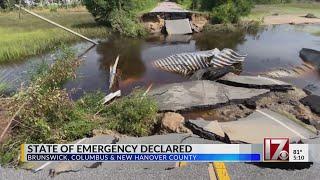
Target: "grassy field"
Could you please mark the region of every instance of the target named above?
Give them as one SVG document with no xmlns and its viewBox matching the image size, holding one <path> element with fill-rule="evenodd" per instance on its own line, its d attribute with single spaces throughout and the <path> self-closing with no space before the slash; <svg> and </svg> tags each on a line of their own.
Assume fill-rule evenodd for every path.
<svg viewBox="0 0 320 180">
<path fill-rule="evenodd" d="M 285 15 L 283 14 L 292 15 L 306 15 L 307 13 L 311 13 L 319 17 L 320 17 L 320 3 L 292 3 L 288 4 L 280 4 L 260 5 L 256 5 L 252 10 L 250 15 L 246 17 L 242 18 L 245 20 L 261 20 L 263 17 L 272 15 L 273 14 L 277 13 L 280 15 Z"/>
<path fill-rule="evenodd" d="M 68 43 L 82 40 L 80 38 L 43 21 L 31 15 L 21 12 L 21 19 L 19 19 L 19 13 L 15 11 L 13 12 L 0 12 L 0 63 L 6 63 L 20 60 L 25 57 L 39 54 L 51 50 L 61 43 Z M 60 9 L 56 12 L 51 12 L 48 10 L 32 10 L 35 12 L 62 25 L 70 28 L 86 36 L 93 38 L 105 38 L 108 34 L 108 29 L 97 25 L 89 12 L 82 7 L 71 9 Z"/>
</svg>

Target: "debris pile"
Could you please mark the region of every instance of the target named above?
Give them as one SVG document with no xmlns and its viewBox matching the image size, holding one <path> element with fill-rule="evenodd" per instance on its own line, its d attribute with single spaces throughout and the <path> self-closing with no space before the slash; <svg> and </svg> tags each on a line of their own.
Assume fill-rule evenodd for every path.
<svg viewBox="0 0 320 180">
<path fill-rule="evenodd" d="M 283 78 L 288 77 L 297 78 L 303 75 L 313 71 L 315 70 L 315 67 L 307 63 L 303 63 L 302 65 L 293 67 L 288 69 L 281 68 L 279 69 L 269 71 L 260 75 L 265 76 L 275 78 Z"/>
<path fill-rule="evenodd" d="M 192 33 L 192 29 L 190 24 L 189 19 L 178 19 L 176 20 L 165 20 L 165 23 L 166 31 L 169 35 L 176 34 L 190 34 Z"/>
<path fill-rule="evenodd" d="M 318 18 L 318 17 L 311 13 L 309 13 L 303 17 L 307 18 Z"/>
<path fill-rule="evenodd" d="M 265 137 L 289 137 L 291 141 L 297 142 L 303 139 L 308 139 L 313 138 L 317 135 L 314 127 L 307 125 L 303 126 L 283 116 L 278 113 L 271 111 L 267 109 L 260 109 L 262 110 L 257 110 L 246 118 L 239 119 L 238 121 L 224 122 L 213 121 L 195 120 L 190 120 L 186 122 L 187 127 L 191 129 L 195 134 L 214 140 L 221 140 L 226 143 L 245 143 L 258 144 L 262 142 Z"/>
<path fill-rule="evenodd" d="M 165 113 L 163 119 L 162 117 L 161 125 L 161 129 L 166 132 L 173 133 L 190 133 L 190 130 L 188 129 L 184 126 L 185 120 L 185 118 L 181 115 L 177 113 L 169 112 L 167 113 Z"/>
<path fill-rule="evenodd" d="M 202 51 L 187 53 L 183 53 L 170 56 L 163 59 L 158 60 L 154 62 L 155 67 L 166 71 L 178 73 L 184 75 L 189 75 L 200 69 L 208 68 L 209 67 L 222 68 L 226 66 L 231 66 L 243 62 L 245 59 L 246 55 L 241 55 L 231 49 L 224 49 L 220 51 L 219 49 L 215 48 L 216 49 L 206 51 Z"/>
<path fill-rule="evenodd" d="M 189 111 L 197 109 L 206 108 L 210 108 L 219 107 L 231 103 L 239 103 L 243 102 L 248 99 L 253 99 L 259 96 L 271 92 L 267 89 L 255 89 L 239 87 L 230 86 L 215 82 L 211 81 L 203 80 L 193 81 L 178 83 L 168 84 L 154 89 L 148 94 L 152 97 L 158 102 L 158 106 L 160 111 Z"/>
<path fill-rule="evenodd" d="M 320 66 L 320 51 L 314 50 L 315 49 L 302 48 L 302 49 L 299 54 L 301 59 L 319 68 Z"/>
<path fill-rule="evenodd" d="M 248 88 L 263 89 L 267 89 L 281 91 L 293 90 L 292 85 L 289 84 L 281 81 L 265 77 L 259 76 L 239 76 L 232 73 L 230 73 L 226 75 L 217 80 L 217 82 L 232 86 Z"/>
</svg>

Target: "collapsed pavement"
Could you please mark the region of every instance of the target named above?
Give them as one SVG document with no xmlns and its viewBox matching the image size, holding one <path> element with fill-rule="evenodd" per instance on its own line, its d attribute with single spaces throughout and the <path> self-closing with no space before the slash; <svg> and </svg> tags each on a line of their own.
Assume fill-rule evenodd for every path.
<svg viewBox="0 0 320 180">
<path fill-rule="evenodd" d="M 315 113 L 319 115 L 320 115 L 320 84 L 310 84 L 304 88 L 304 90 L 308 95 L 308 96 L 300 100 L 300 102 L 309 107 Z"/>
<path fill-rule="evenodd" d="M 100 135 L 80 140 L 73 143 L 92 144 L 130 144 L 135 143 L 148 144 L 152 144 L 156 143 L 161 144 L 197 144 L 240 143 L 262 143 L 264 137 L 289 137 L 293 143 L 320 143 L 316 124 L 320 121 L 319 116 L 312 114 L 311 110 L 300 103 L 300 100 L 308 96 L 304 91 L 297 89 L 286 83 L 276 80 L 258 77 L 238 76 L 230 74 L 228 76 L 220 78 L 225 80 L 216 82 L 205 80 L 201 80 L 170 84 L 153 89 L 148 95 L 153 98 L 158 102 L 160 110 L 165 112 L 162 119 L 159 134 L 147 137 L 131 137 L 107 132 L 108 135 Z M 108 172 L 113 172 L 124 175 L 128 175 L 134 173 L 138 175 L 152 175 L 159 176 L 158 172 L 166 176 L 169 174 L 179 179 L 180 175 L 176 177 L 172 174 L 181 173 L 188 177 L 195 177 L 208 178 L 207 164 L 203 163 L 195 163 L 191 164 L 187 167 L 190 171 L 182 168 L 178 168 L 177 164 L 168 162 L 162 163 L 128 163 L 88 162 L 84 163 L 76 162 L 54 162 L 50 163 L 26 163 L 23 167 L 43 175 L 43 174 L 60 177 L 71 177 L 69 171 L 83 179 L 88 171 L 97 172 L 106 171 L 105 177 L 112 177 Z M 232 114 L 233 119 L 225 122 L 211 120 L 207 121 L 199 119 L 186 119 L 177 112 L 191 111 L 195 109 L 208 109 L 221 110 L 221 116 L 227 117 Z M 231 177 L 244 177 L 250 172 L 259 170 L 260 167 L 250 163 L 239 163 L 240 165 L 232 163 L 226 163 L 230 172 Z M 306 171 L 314 171 L 319 168 L 320 164 L 315 164 L 304 170 L 301 170 L 301 174 Z M 268 169 L 268 171 L 276 174 L 288 172 L 286 170 Z M 288 113 L 278 112 L 279 108 Z M 265 177 L 258 174 L 253 177 Z M 195 169 L 199 174 L 194 175 Z M 101 175 L 97 174 L 91 176 L 97 176 L 101 177 Z M 248 169 L 242 172 L 243 167 Z M 228 85 L 224 84 L 226 81 Z M 227 113 L 231 111 L 234 113 Z"/>
<path fill-rule="evenodd" d="M 307 62 L 312 64 L 318 68 L 319 70 L 320 66 L 320 51 L 314 50 L 315 49 L 302 48 L 300 52 L 299 51 L 300 58 Z"/>
<path fill-rule="evenodd" d="M 226 75 L 217 80 L 217 82 L 228 85 L 232 86 L 248 88 L 263 89 L 269 89 L 275 91 L 282 91 L 293 90 L 293 86 L 289 84 L 278 80 L 265 77 L 261 76 L 240 76 L 230 73 Z"/>
<path fill-rule="evenodd" d="M 244 143 L 257 144 L 262 143 L 265 137 L 287 137 L 293 142 L 299 142 L 303 139 L 308 139 L 315 138 L 317 134 L 317 130 L 313 126 L 300 124 L 278 113 L 271 111 L 267 109 L 260 109 L 262 110 L 257 110 L 246 118 L 239 119 L 238 121 L 223 122 L 198 120 L 188 120 L 186 123 L 187 127 L 191 129 L 195 134 L 199 133 L 207 137 L 212 137 L 212 135 L 222 141 L 226 143 Z"/>
<path fill-rule="evenodd" d="M 254 98 L 260 95 L 266 94 L 270 91 L 266 89 L 252 89 L 239 87 L 229 86 L 223 84 L 205 80 L 199 81 L 191 81 L 179 83 L 168 84 L 152 90 L 148 95 L 153 98 L 158 102 L 159 110 L 162 111 L 190 111 L 195 109 L 204 108 L 213 108 L 221 106 L 232 102 L 235 103 L 239 103 L 244 101 L 247 99 Z"/>
<path fill-rule="evenodd" d="M 193 120 L 187 119 L 185 124 L 193 133 L 207 139 L 218 140 L 227 143 L 255 143 L 262 142 L 264 137 L 289 137 L 296 142 L 301 142 L 301 139 L 308 139 L 313 138 L 317 135 L 320 128 L 320 117 L 315 113 L 313 108 L 303 104 L 304 100 L 309 96 L 303 91 L 293 87 L 289 84 L 278 80 L 259 76 L 240 76 L 229 73 L 214 81 L 200 80 L 170 84 L 154 89 L 150 94 L 159 104 L 160 111 L 167 112 L 179 112 L 183 114 L 187 112 L 204 109 L 215 111 L 213 118 L 208 121 L 199 119 Z M 221 117 L 226 117 L 222 121 L 214 118 L 218 117 L 217 114 Z M 259 133 L 261 136 L 254 136 Z"/>
</svg>

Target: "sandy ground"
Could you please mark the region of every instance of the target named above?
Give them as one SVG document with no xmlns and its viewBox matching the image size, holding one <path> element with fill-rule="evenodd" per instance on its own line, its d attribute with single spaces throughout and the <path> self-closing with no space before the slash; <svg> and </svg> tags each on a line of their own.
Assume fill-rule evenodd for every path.
<svg viewBox="0 0 320 180">
<path fill-rule="evenodd" d="M 313 24 L 320 23 L 320 18 L 308 18 L 302 17 L 306 14 L 302 15 L 281 15 L 265 16 L 264 19 L 264 24 L 267 25 L 284 24 Z"/>
</svg>

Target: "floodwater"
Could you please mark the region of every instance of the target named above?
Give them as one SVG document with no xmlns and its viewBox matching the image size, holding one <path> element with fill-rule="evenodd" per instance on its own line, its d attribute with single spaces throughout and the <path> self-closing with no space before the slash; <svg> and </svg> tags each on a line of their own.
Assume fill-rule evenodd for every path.
<svg viewBox="0 0 320 180">
<path fill-rule="evenodd" d="M 83 63 L 77 72 L 77 79 L 66 83 L 65 87 L 69 90 L 73 98 L 78 98 L 85 92 L 100 90 L 107 93 L 109 85 L 109 66 L 114 63 L 117 56 L 120 55 L 118 67 L 121 79 L 119 85 L 124 94 L 128 94 L 134 87 L 145 87 L 152 83 L 154 87 L 166 83 L 179 82 L 188 80 L 186 77 L 176 74 L 159 70 L 152 66 L 152 61 L 178 53 L 187 52 L 191 52 L 216 48 L 231 48 L 243 54 L 249 54 L 242 66 L 242 74 L 257 74 L 280 68 L 289 68 L 293 66 L 302 64 L 303 62 L 299 57 L 299 51 L 303 48 L 307 48 L 320 49 L 320 36 L 315 36 L 310 32 L 320 29 L 320 25 L 275 25 L 262 28 L 257 32 L 215 33 L 200 33 L 192 35 L 178 36 L 156 36 L 143 39 L 128 39 L 116 37 L 111 37 L 106 41 L 91 49 L 85 54 Z M 316 72 L 307 77 L 303 77 L 299 80 L 293 79 L 286 79 L 299 87 L 302 87 L 310 83 L 319 81 L 320 77 Z M 14 67 L 19 69 L 26 66 L 26 62 L 19 64 L 2 66 L 0 73 Z M 82 52 L 89 47 L 88 43 L 82 43 L 77 45 Z M 41 59 L 42 57 L 32 59 Z"/>
</svg>

